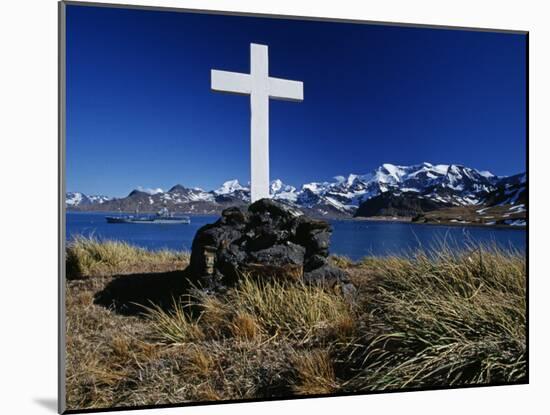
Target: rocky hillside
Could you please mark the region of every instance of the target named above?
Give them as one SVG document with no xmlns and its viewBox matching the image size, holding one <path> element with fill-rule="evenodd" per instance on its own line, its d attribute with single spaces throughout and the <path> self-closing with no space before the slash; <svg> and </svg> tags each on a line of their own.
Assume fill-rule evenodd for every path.
<svg viewBox="0 0 550 415">
<path fill-rule="evenodd" d="M 362 217 L 388 216 L 395 217 L 400 216 L 413 217 L 424 212 L 432 211 L 453 205 L 447 201 L 441 201 L 420 195 L 415 192 L 398 192 L 388 191 L 372 198 L 362 203 L 356 211 L 355 216 Z"/>
</svg>

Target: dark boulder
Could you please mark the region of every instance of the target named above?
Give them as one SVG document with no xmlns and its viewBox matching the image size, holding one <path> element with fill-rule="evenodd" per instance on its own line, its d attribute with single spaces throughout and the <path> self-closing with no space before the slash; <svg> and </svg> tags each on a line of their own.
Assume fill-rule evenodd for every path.
<svg viewBox="0 0 550 415">
<path fill-rule="evenodd" d="M 275 266 L 281 266 L 289 264 L 299 265 L 303 265 L 305 253 L 306 251 L 304 247 L 295 244 L 291 242 L 287 242 L 286 244 L 274 245 L 268 248 L 257 251 L 252 251 L 249 255 L 249 262 L 264 264 Z"/>
<path fill-rule="evenodd" d="M 242 274 L 252 274 L 259 277 L 301 279 L 309 283 L 332 287 L 336 286 L 349 291 L 350 283 L 346 272 L 329 264 L 328 259 L 332 228 L 328 222 L 307 217 L 297 209 L 269 199 L 262 199 L 250 205 L 248 209 L 236 207 L 225 209 L 217 222 L 203 226 L 197 231 L 192 246 L 190 269 L 198 284 L 211 289 L 223 289 L 234 285 Z"/>
</svg>

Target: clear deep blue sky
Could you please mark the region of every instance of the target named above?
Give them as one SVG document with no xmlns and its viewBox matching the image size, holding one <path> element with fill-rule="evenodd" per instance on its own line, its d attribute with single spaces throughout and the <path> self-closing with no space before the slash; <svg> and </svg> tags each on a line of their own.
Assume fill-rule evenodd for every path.
<svg viewBox="0 0 550 415">
<path fill-rule="evenodd" d="M 209 189 L 217 188 L 225 180 L 237 178 L 243 183 L 249 182 L 250 118 L 248 97 L 210 92 L 210 69 L 249 72 L 249 43 L 268 44 L 270 76 L 304 81 L 304 101 L 300 103 L 270 100 L 270 146 L 271 176 L 293 185 L 330 179 L 337 174 L 366 173 L 385 162 L 407 165 L 427 161 L 434 163 L 459 163 L 504 176 L 526 171 L 525 68 L 526 36 L 513 34 L 276 19 L 76 6 L 67 6 L 67 190 L 121 197 L 137 186 L 168 188 L 177 183 Z"/>
</svg>

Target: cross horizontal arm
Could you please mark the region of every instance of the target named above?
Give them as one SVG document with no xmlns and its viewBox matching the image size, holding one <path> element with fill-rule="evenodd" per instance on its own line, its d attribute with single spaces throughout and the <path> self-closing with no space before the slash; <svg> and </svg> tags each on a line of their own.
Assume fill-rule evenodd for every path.
<svg viewBox="0 0 550 415">
<path fill-rule="evenodd" d="M 251 84 L 250 75 L 241 73 L 232 72 L 216 70 L 211 70 L 211 88 L 213 91 L 234 93 L 237 94 L 250 94 L 252 86 Z"/>
<path fill-rule="evenodd" d="M 283 100 L 294 101 L 303 101 L 303 83 L 299 81 L 295 81 L 269 77 L 269 95 L 271 98 Z"/>
</svg>

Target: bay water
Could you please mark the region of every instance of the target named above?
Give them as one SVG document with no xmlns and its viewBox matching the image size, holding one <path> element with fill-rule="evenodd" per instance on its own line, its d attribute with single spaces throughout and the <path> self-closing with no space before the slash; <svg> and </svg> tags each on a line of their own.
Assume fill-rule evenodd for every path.
<svg viewBox="0 0 550 415">
<path fill-rule="evenodd" d="M 495 244 L 504 249 L 524 250 L 526 245 L 526 230 L 522 229 L 469 226 L 443 226 L 384 221 L 352 220 L 331 220 L 333 231 L 330 250 L 331 254 L 343 255 L 355 260 L 371 255 L 403 255 L 419 248 L 430 250 L 444 243 L 453 249 L 459 249 L 479 245 Z M 105 221 L 106 212 L 66 212 L 66 236 L 68 241 L 77 236 L 94 237 L 100 240 L 121 240 L 133 245 L 153 250 L 168 249 L 190 251 L 193 239 L 200 226 L 217 221 L 218 216 L 197 215 L 191 217 L 191 223 L 180 225 L 146 224 L 110 224 Z"/>
</svg>

